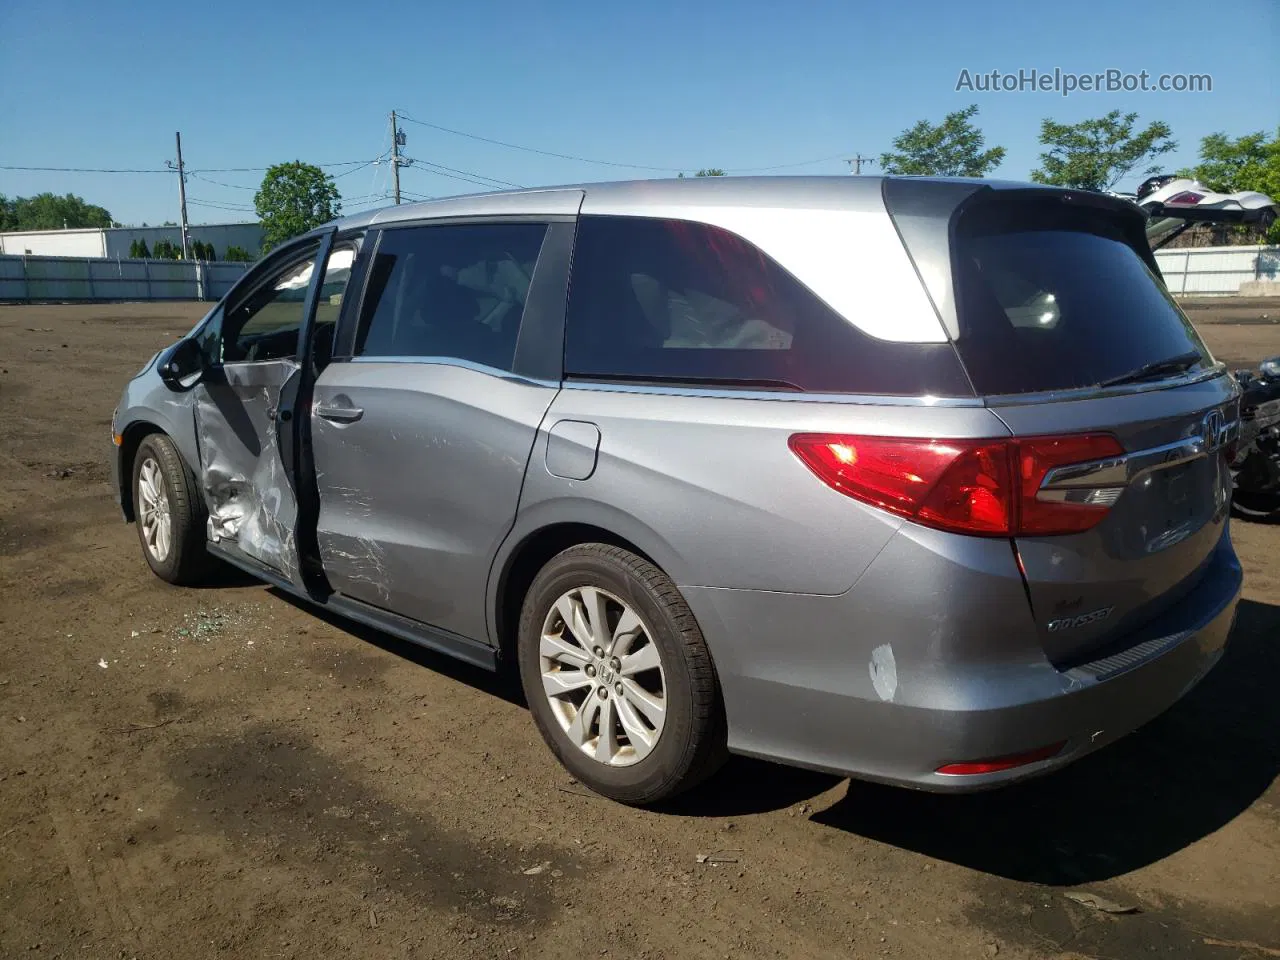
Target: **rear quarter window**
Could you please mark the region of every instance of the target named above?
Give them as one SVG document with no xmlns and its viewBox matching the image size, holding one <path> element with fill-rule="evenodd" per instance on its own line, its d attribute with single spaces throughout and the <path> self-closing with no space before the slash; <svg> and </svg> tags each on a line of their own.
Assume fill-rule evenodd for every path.
<svg viewBox="0 0 1280 960">
<path fill-rule="evenodd" d="M 1207 363 L 1212 359 L 1194 328 L 1122 229 L 1102 215 L 1032 205 L 1017 212 L 989 214 L 960 221 L 955 236 L 954 265 L 959 299 L 960 329 L 957 348 L 978 394 L 992 395 L 1088 388 L 1146 365 L 1197 351 Z"/>
<path fill-rule="evenodd" d="M 973 396 L 951 344 L 902 343 L 879 340 L 860 331 L 753 244 L 724 229 L 692 221 L 634 217 L 588 216 L 580 218 L 574 252 L 566 326 L 565 371 L 569 378 L 698 385 L 704 384 L 825 393 Z"/>
</svg>

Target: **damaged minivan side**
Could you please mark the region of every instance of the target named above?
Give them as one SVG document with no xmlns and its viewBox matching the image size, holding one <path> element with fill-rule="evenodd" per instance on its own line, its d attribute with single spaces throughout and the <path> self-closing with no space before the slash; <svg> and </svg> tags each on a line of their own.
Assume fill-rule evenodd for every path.
<svg viewBox="0 0 1280 960">
<path fill-rule="evenodd" d="M 401 206 L 344 219 L 274 249 L 183 339 L 157 354 L 127 386 L 113 419 L 117 489 L 152 570 L 170 583 L 195 583 L 224 561 L 319 606 L 485 668 L 518 670 L 536 726 L 561 763 L 593 790 L 627 803 L 654 803 L 698 783 L 731 751 L 938 792 L 989 788 L 1056 769 L 1128 732 L 1176 702 L 1220 658 L 1242 582 L 1228 530 L 1230 479 L 1225 454 L 1236 432 L 1238 391 L 1163 287 L 1134 206 L 1102 195 L 983 181 L 847 178 L 709 178 L 516 191 Z"/>
</svg>

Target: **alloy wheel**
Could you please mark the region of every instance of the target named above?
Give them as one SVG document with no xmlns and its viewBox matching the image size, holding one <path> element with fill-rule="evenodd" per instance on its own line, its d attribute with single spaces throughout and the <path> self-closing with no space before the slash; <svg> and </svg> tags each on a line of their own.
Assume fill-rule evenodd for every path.
<svg viewBox="0 0 1280 960">
<path fill-rule="evenodd" d="M 642 619 L 628 604 L 612 594 L 592 586 L 580 586 L 565 592 L 551 607 L 544 620 L 539 643 L 539 662 L 543 689 L 560 727 L 575 746 L 597 761 L 610 766 L 627 766 L 643 760 L 654 748 L 662 732 L 666 714 L 666 681 L 659 651 Z"/>
</svg>

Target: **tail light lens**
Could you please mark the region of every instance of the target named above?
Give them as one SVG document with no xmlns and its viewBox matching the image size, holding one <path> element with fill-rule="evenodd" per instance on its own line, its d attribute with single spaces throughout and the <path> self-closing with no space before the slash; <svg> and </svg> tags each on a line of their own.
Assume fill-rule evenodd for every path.
<svg viewBox="0 0 1280 960">
<path fill-rule="evenodd" d="M 1182 191 L 1167 199 L 1164 203 L 1172 205 L 1197 205 L 1204 197 L 1204 195 L 1193 191 Z"/>
<path fill-rule="evenodd" d="M 832 488 L 858 500 L 939 529 L 980 536 L 1053 535 L 1083 531 L 1097 524 L 1109 509 L 1109 504 L 1040 501 L 1036 496 L 1047 473 L 1056 467 L 1110 458 L 1124 453 L 1117 439 L 1107 433 L 1019 439 L 948 440 L 857 436 L 834 434 L 796 434 L 789 439 L 790 448 L 811 471 Z"/>
</svg>

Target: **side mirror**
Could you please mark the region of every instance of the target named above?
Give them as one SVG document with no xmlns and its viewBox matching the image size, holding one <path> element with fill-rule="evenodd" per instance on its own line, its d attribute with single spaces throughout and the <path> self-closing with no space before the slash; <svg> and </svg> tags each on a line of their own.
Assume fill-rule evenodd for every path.
<svg viewBox="0 0 1280 960">
<path fill-rule="evenodd" d="M 199 382 L 204 371 L 204 360 L 198 345 L 194 340 L 186 339 L 177 343 L 159 363 L 158 372 L 162 380 L 171 390 L 184 391 L 191 389 Z"/>
</svg>

